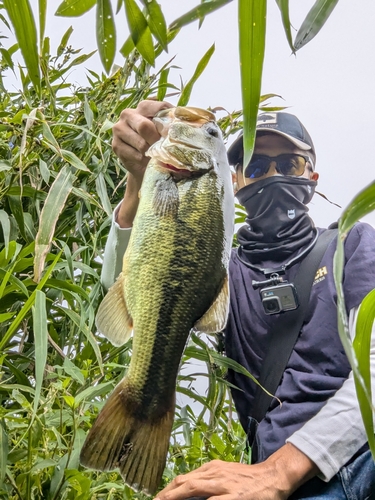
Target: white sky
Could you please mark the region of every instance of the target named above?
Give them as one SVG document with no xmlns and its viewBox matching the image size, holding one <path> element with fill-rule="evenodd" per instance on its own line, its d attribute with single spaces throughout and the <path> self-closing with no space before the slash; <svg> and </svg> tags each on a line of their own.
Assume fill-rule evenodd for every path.
<svg viewBox="0 0 375 500">
<path fill-rule="evenodd" d="M 272 104 L 289 106 L 289 111 L 297 115 L 307 128 L 314 141 L 317 154 L 317 170 L 320 174 L 318 190 L 324 193 L 328 198 L 345 207 L 357 193 L 375 178 L 375 157 L 372 146 L 375 142 L 375 94 L 374 90 L 375 70 L 375 59 L 373 55 L 375 47 L 375 3 L 371 0 L 361 0 L 355 3 L 351 0 L 340 0 L 330 18 L 319 34 L 295 56 L 291 55 L 283 30 L 279 11 L 274 0 L 268 0 L 267 40 L 262 93 L 273 93 L 281 95 L 285 100 L 275 99 Z M 241 109 L 238 51 L 237 2 L 234 1 L 207 17 L 200 31 L 195 23 L 183 28 L 169 49 L 169 54 L 157 59 L 157 69 L 172 56 L 177 55 L 173 63 L 181 68 L 172 71 L 177 85 L 181 76 L 184 83 L 190 78 L 199 60 L 214 41 L 216 50 L 207 68 L 195 86 L 190 101 L 191 105 L 206 107 L 221 106 L 230 111 Z M 65 30 L 72 24 L 75 30 L 71 38 L 73 48 L 83 47 L 85 53 L 95 48 L 95 18 L 94 11 L 80 18 L 56 18 L 52 16 L 53 10 L 60 2 L 50 2 L 50 14 L 46 34 L 51 37 L 52 45 L 57 46 Z M 341 210 L 316 196 L 310 206 L 310 212 L 317 225 L 326 226 L 340 216 Z M 199 0 L 159 0 L 168 23 L 200 2 Z M 290 0 L 290 14 L 293 25 L 298 29 L 309 9 L 314 4 L 313 0 Z M 119 46 L 128 34 L 124 11 L 116 17 Z M 96 55 L 85 63 L 87 68 L 101 71 L 100 59 Z M 71 75 L 71 79 L 85 85 L 84 74 L 78 70 Z M 375 226 L 375 213 L 364 218 Z M 114 61 L 119 65 L 123 64 L 123 57 L 119 54 Z M 37 5 L 37 0 L 32 0 L 32 5 Z"/>
</svg>

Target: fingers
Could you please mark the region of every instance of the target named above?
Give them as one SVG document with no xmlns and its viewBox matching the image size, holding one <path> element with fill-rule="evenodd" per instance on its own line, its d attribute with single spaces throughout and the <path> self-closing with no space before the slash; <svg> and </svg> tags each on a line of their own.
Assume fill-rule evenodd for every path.
<svg viewBox="0 0 375 500">
<path fill-rule="evenodd" d="M 136 109 L 127 109 L 121 112 L 119 121 L 113 126 L 113 133 L 112 148 L 127 169 L 132 173 L 144 170 L 148 162 L 148 158 L 144 156 L 149 147 L 157 141 L 160 137 L 154 124 L 152 119 L 158 111 L 172 107 L 172 105 L 166 102 L 146 101 L 142 101 Z"/>
<path fill-rule="evenodd" d="M 184 475 L 177 476 L 171 483 L 158 494 L 158 500 L 186 500 L 192 497 L 197 497 L 210 498 L 211 496 L 220 497 L 220 500 L 224 500 L 224 497 L 231 493 L 228 489 L 228 481 L 223 481 L 223 477 L 220 472 L 221 468 L 226 466 L 224 462 L 216 460 L 205 464 L 199 468 Z"/>
</svg>

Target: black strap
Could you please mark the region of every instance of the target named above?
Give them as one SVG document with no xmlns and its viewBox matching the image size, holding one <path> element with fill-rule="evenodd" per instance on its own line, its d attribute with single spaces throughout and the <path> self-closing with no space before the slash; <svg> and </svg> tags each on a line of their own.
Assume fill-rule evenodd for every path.
<svg viewBox="0 0 375 500">
<path fill-rule="evenodd" d="M 316 272 L 323 256 L 329 244 L 337 234 L 337 229 L 328 229 L 320 235 L 314 247 L 301 263 L 295 279 L 293 282 L 297 290 L 299 305 L 297 309 L 283 313 L 275 325 L 271 330 L 270 334 L 269 349 L 258 380 L 260 384 L 272 394 L 276 392 L 303 324 L 307 310 L 312 286 Z M 268 409 L 273 398 L 266 393 L 263 389 L 257 386 L 254 400 L 254 404 L 250 413 L 252 418 L 259 423 L 264 417 Z M 249 443 L 251 446 L 256 429 L 254 429 L 249 437 Z"/>
</svg>

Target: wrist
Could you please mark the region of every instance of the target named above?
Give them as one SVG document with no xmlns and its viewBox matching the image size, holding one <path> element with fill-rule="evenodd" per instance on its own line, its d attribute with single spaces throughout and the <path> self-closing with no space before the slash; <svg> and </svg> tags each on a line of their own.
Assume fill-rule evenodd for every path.
<svg viewBox="0 0 375 500">
<path fill-rule="evenodd" d="M 280 478 L 280 488 L 289 495 L 299 488 L 303 484 L 314 477 L 319 473 L 319 469 L 313 461 L 291 443 L 287 443 L 267 459 L 274 466 L 278 478 Z"/>
</svg>

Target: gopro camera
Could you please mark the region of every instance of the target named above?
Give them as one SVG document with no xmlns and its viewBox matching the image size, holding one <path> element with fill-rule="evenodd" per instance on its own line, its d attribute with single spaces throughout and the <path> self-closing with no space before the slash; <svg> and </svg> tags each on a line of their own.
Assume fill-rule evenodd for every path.
<svg viewBox="0 0 375 500">
<path fill-rule="evenodd" d="M 278 273 L 273 273 L 270 278 L 264 281 L 252 281 L 252 285 L 254 289 L 259 289 L 261 299 L 264 310 L 265 313 L 269 315 L 276 314 L 290 310 L 298 309 L 299 304 L 296 287 L 293 284 L 283 280 Z"/>
<path fill-rule="evenodd" d="M 295 286 L 291 283 L 283 282 L 279 284 L 260 289 L 260 295 L 265 314 L 271 315 L 295 309 L 299 306 L 297 292 Z"/>
</svg>

